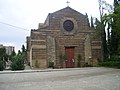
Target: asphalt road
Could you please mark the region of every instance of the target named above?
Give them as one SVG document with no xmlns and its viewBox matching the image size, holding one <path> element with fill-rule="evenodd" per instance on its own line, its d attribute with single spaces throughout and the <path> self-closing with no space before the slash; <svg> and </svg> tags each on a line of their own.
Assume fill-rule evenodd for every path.
<svg viewBox="0 0 120 90">
<path fill-rule="evenodd" d="M 59 71 L 60 70 L 48 72 L 42 72 L 20 73 L 8 73 L 0 74 L 0 90 L 120 90 L 120 69 L 104 68 L 97 68 L 94 67 L 90 68 L 83 68 L 71 69 Z"/>
</svg>

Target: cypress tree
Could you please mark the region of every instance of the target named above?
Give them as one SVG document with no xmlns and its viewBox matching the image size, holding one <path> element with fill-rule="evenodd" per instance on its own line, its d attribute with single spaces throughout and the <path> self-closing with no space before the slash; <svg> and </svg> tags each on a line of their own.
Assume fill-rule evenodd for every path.
<svg viewBox="0 0 120 90">
<path fill-rule="evenodd" d="M 91 15 L 91 28 L 94 28 L 93 17 Z"/>
<path fill-rule="evenodd" d="M 117 8 L 119 6 L 118 1 L 119 0 L 114 0 L 114 13 L 116 11 L 115 8 Z"/>
<path fill-rule="evenodd" d="M 89 19 L 87 14 L 86 12 L 87 24 L 90 28 L 90 26 Z"/>
</svg>

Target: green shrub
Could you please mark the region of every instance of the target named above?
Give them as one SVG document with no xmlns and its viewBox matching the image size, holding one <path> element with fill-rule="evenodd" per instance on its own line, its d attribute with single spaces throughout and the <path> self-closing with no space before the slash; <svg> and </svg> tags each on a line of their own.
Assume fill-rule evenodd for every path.
<svg viewBox="0 0 120 90">
<path fill-rule="evenodd" d="M 61 53 L 60 53 L 59 57 L 60 61 L 60 63 L 63 63 L 64 62 L 66 58 L 65 54 Z"/>
<path fill-rule="evenodd" d="M 112 55 L 110 61 L 116 61 L 120 62 L 120 58 L 119 55 Z"/>
<path fill-rule="evenodd" d="M 108 62 L 103 62 L 99 63 L 99 66 L 109 67 L 116 68 L 120 68 L 120 62 L 116 61 L 106 61 Z"/>
<path fill-rule="evenodd" d="M 12 62 L 11 66 L 12 70 L 24 70 L 24 65 L 21 61 L 17 60 L 13 62 Z"/>
<path fill-rule="evenodd" d="M 0 71 L 3 71 L 5 69 L 5 65 L 3 61 L 1 59 L 0 62 Z"/>
<path fill-rule="evenodd" d="M 82 55 L 78 54 L 78 60 L 77 58 L 78 62 L 78 67 L 80 67 L 81 60 L 81 56 Z"/>
<path fill-rule="evenodd" d="M 25 66 L 24 65 L 24 59 L 22 55 L 17 55 L 13 57 L 11 65 L 11 69 L 14 70 L 24 70 Z"/>
<path fill-rule="evenodd" d="M 49 67 L 55 68 L 54 67 L 54 62 L 50 61 L 49 62 Z"/>
</svg>

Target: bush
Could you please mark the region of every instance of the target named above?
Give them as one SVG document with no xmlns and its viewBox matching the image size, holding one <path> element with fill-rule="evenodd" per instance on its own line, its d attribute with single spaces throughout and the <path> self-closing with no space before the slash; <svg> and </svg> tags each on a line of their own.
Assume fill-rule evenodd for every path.
<svg viewBox="0 0 120 90">
<path fill-rule="evenodd" d="M 77 58 L 78 62 L 77 65 L 78 63 L 78 67 L 80 67 L 81 60 L 81 56 L 82 55 L 78 54 L 78 60 Z"/>
<path fill-rule="evenodd" d="M 119 55 L 112 55 L 110 61 L 119 61 L 120 63 L 120 59 Z"/>
<path fill-rule="evenodd" d="M 22 62 L 18 60 L 17 60 L 13 62 L 12 61 L 11 68 L 13 70 L 24 70 L 24 64 L 22 64 Z"/>
<path fill-rule="evenodd" d="M 49 67 L 55 68 L 54 67 L 54 62 L 49 61 Z"/>
<path fill-rule="evenodd" d="M 24 70 L 25 66 L 24 65 L 24 59 L 22 55 L 17 55 L 13 57 L 11 65 L 11 69 L 14 70 Z"/>
<path fill-rule="evenodd" d="M 5 69 L 5 65 L 3 61 L 1 59 L 0 62 L 0 71 L 3 71 Z"/>
<path fill-rule="evenodd" d="M 103 62 L 99 63 L 99 66 L 109 67 L 116 68 L 120 68 L 120 62 L 116 61 L 106 61 L 108 62 Z"/>
</svg>

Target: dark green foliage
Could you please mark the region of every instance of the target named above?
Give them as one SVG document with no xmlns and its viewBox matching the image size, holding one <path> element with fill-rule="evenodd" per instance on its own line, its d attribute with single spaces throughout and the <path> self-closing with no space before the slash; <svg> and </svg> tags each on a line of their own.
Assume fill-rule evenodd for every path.
<svg viewBox="0 0 120 90">
<path fill-rule="evenodd" d="M 114 55 L 116 54 L 112 55 L 109 61 L 120 62 L 120 55 Z"/>
<path fill-rule="evenodd" d="M 103 54 L 103 59 L 107 59 L 108 57 L 107 53 L 108 54 L 107 46 L 106 35 L 105 28 L 104 28 L 102 36 L 102 42 Z"/>
<path fill-rule="evenodd" d="M 63 66 L 63 64 L 66 58 L 65 54 L 61 53 L 60 52 L 59 58 L 61 66 L 62 68 Z"/>
<path fill-rule="evenodd" d="M 22 47 L 22 52 L 26 52 L 25 46 L 23 44 Z"/>
<path fill-rule="evenodd" d="M 12 58 L 12 60 L 11 69 L 14 70 L 24 70 L 25 66 L 24 68 L 24 60 L 23 55 L 19 54 L 15 56 Z"/>
<path fill-rule="evenodd" d="M 110 49 L 111 53 L 111 56 L 114 56 L 114 54 L 119 55 L 120 53 L 120 48 L 119 50 L 120 46 L 120 5 L 118 4 L 118 0 L 114 0 L 114 13 L 111 15 L 110 15 L 113 20 L 112 24 L 111 37 L 111 41 L 110 45 L 111 45 Z"/>
<path fill-rule="evenodd" d="M 27 62 L 27 53 L 24 45 L 22 45 L 22 52 L 20 52 L 23 56 L 25 62 Z"/>
<path fill-rule="evenodd" d="M 53 63 L 50 59 L 49 63 L 49 67 L 55 68 L 54 67 L 54 61 Z"/>
<path fill-rule="evenodd" d="M 115 68 L 119 68 L 120 70 L 120 62 L 110 61 L 106 61 L 108 62 L 102 62 L 98 64 L 99 66 L 110 67 Z"/>
<path fill-rule="evenodd" d="M 102 54 L 103 56 L 102 61 L 107 58 L 108 54 L 107 56 L 107 51 L 108 53 L 107 47 L 106 34 L 105 29 L 104 20 L 102 16 L 102 21 L 101 22 L 97 19 L 96 18 L 95 25 L 96 26 L 95 29 L 99 38 L 101 38 L 102 44 Z"/>
<path fill-rule="evenodd" d="M 100 27 L 100 22 L 96 17 L 95 22 L 95 28 L 97 37 L 96 35 L 96 37 L 101 38 L 101 34 Z"/>
<path fill-rule="evenodd" d="M 19 50 L 18 49 L 18 54 L 21 55 L 23 53 Z"/>
<path fill-rule="evenodd" d="M 12 60 L 12 56 L 13 58 L 16 54 L 14 50 L 13 50 L 11 54 L 10 56 L 9 54 L 9 60 Z"/>
<path fill-rule="evenodd" d="M 97 65 L 106 67 L 119 68 L 120 70 L 120 56 L 113 54 L 115 55 L 112 55 L 110 59 L 105 60 L 104 62 L 99 62 L 99 64 Z"/>
<path fill-rule="evenodd" d="M 0 48 L 0 57 L 4 54 L 6 53 L 6 49 L 4 48 Z"/>
<path fill-rule="evenodd" d="M 26 50 L 23 44 L 22 47 L 22 53 L 19 49 L 18 52 L 18 53 L 19 54 L 15 55 L 15 52 L 12 58 L 12 62 L 11 67 L 12 70 L 24 70 L 25 66 L 24 67 L 24 63 L 26 59 Z"/>
<path fill-rule="evenodd" d="M 77 58 L 78 62 L 78 67 L 80 67 L 81 60 L 81 56 L 82 55 L 78 54 L 78 60 Z"/>
<path fill-rule="evenodd" d="M 0 60 L 0 71 L 3 71 L 5 68 L 5 62 L 2 60 Z"/>
<path fill-rule="evenodd" d="M 118 60 L 118 58 L 120 55 L 120 5 L 118 4 L 118 0 L 114 0 L 114 12 L 111 14 L 105 14 L 101 17 L 101 21 L 100 23 L 96 20 L 97 21 L 96 24 L 96 30 L 100 35 L 102 40 L 103 53 L 104 59 L 102 60 L 106 61 L 109 57 L 110 61 L 112 60 L 113 62 L 115 59 Z M 107 41 L 106 38 L 105 27 L 107 27 L 106 30 L 107 28 L 107 33 L 108 37 L 107 35 Z M 100 33 L 99 32 L 100 30 Z"/>
<path fill-rule="evenodd" d="M 93 17 L 91 15 L 91 28 L 94 28 Z"/>
<path fill-rule="evenodd" d="M 89 28 L 90 26 L 90 25 L 87 13 L 86 12 L 87 24 Z"/>
<path fill-rule="evenodd" d="M 120 6 L 116 7 L 115 11 L 116 9 L 115 14 L 114 12 L 111 16 L 113 19 L 112 25 L 111 38 L 111 52 L 112 54 L 116 54 L 120 52 L 119 50 L 120 42 Z"/>
<path fill-rule="evenodd" d="M 3 71 L 4 70 L 6 65 L 5 66 L 5 61 L 7 61 L 8 57 L 8 55 L 6 53 L 6 49 L 4 48 L 0 48 L 0 71 Z"/>
<path fill-rule="evenodd" d="M 119 6 L 118 1 L 119 0 L 114 0 L 114 13 L 116 11 L 115 8 L 117 8 Z"/>
<path fill-rule="evenodd" d="M 59 56 L 60 60 L 61 63 L 65 61 L 66 57 L 64 53 L 63 55 L 62 52 Z"/>
<path fill-rule="evenodd" d="M 15 56 L 16 54 L 14 50 L 13 50 L 11 54 L 11 56 Z"/>
<path fill-rule="evenodd" d="M 5 59 L 9 56 L 6 54 L 6 49 L 4 48 L 0 48 L 0 59 L 3 60 L 7 60 Z"/>
</svg>

